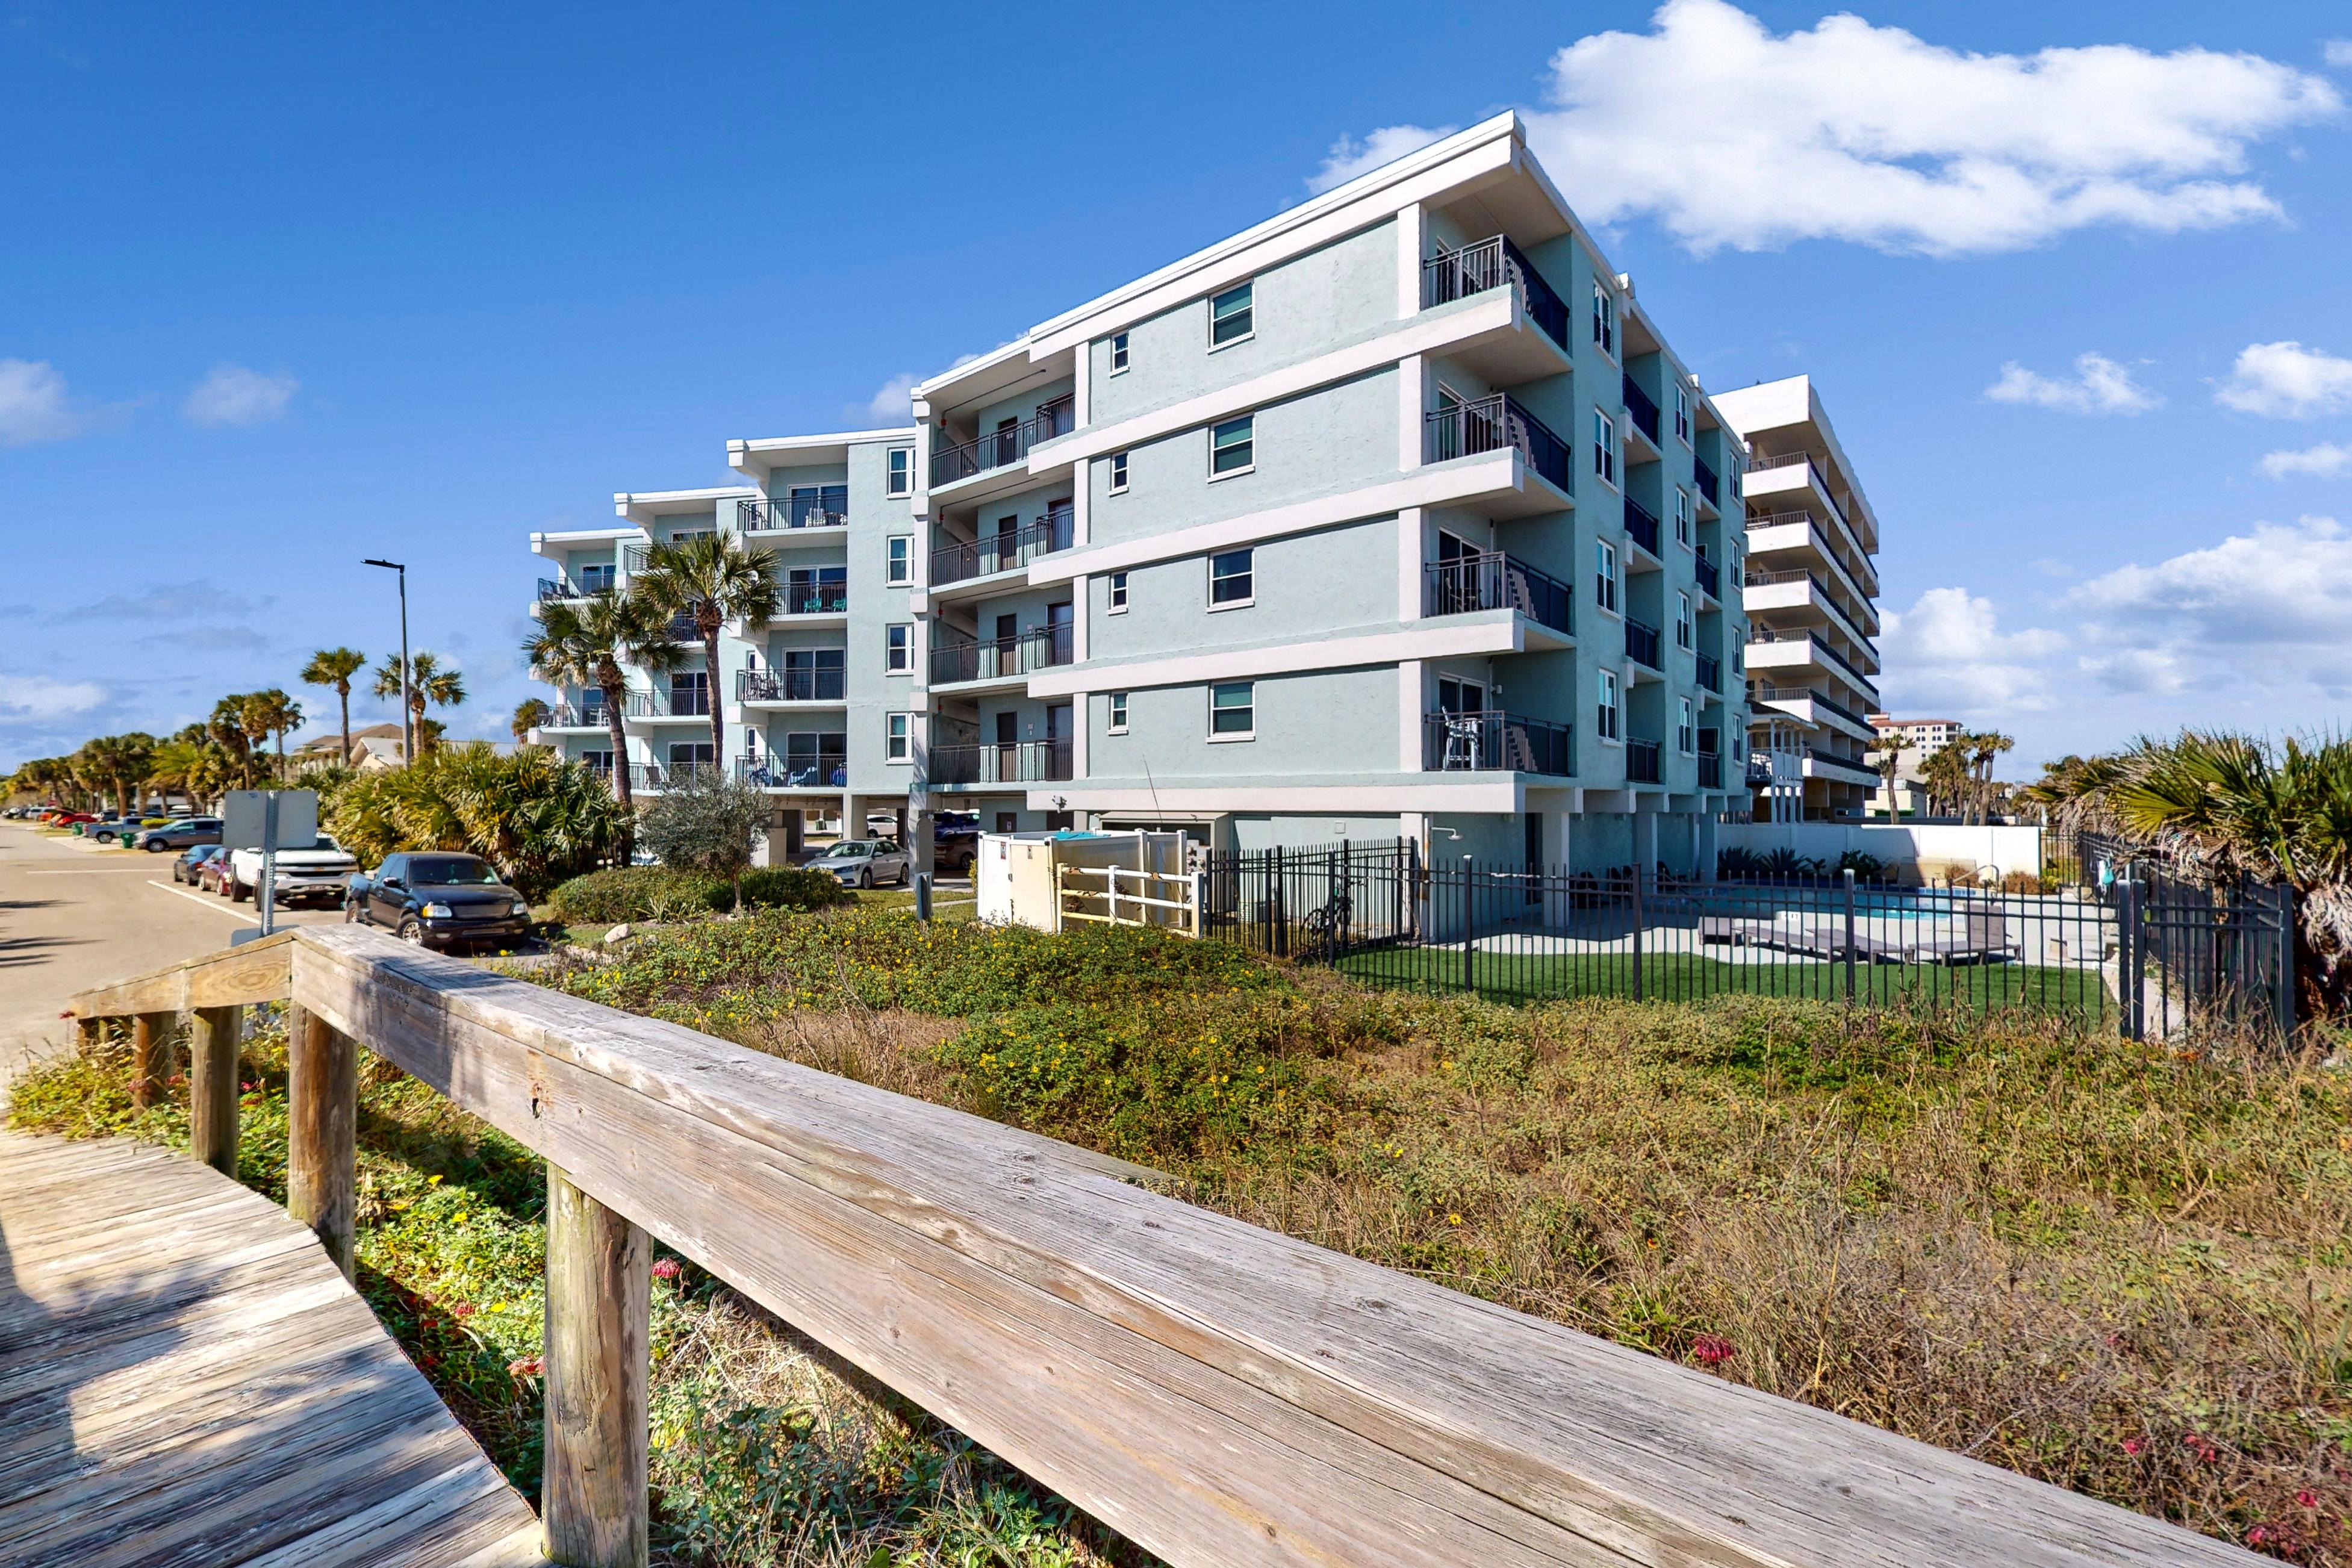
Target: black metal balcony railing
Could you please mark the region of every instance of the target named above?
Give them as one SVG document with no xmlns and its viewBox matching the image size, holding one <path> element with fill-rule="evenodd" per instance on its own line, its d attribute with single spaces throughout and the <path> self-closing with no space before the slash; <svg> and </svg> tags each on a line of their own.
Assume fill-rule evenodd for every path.
<svg viewBox="0 0 2352 1568">
<path fill-rule="evenodd" d="M 813 701 L 837 702 L 845 700 L 845 672 L 841 668 L 787 668 L 782 669 L 770 668 L 738 670 L 736 680 L 736 699 L 740 701 Z"/>
<path fill-rule="evenodd" d="M 576 583 L 568 578 L 538 578 L 537 599 L 541 602 L 585 599 L 613 585 L 607 575 L 602 579 L 591 578 L 584 582 Z"/>
<path fill-rule="evenodd" d="M 1623 500 L 1624 526 L 1631 539 L 1654 557 L 1660 555 L 1661 524 L 1657 516 L 1628 496 Z"/>
<path fill-rule="evenodd" d="M 930 485 L 943 486 L 1024 460 L 1034 447 L 1068 433 L 1074 426 L 1074 399 L 1067 395 L 1040 406 L 1031 419 L 976 437 L 972 440 L 935 450 L 930 458 Z"/>
<path fill-rule="evenodd" d="M 1694 475 L 1696 488 L 1711 505 L 1721 507 L 1720 481 L 1715 469 L 1703 459 L 1694 457 Z"/>
<path fill-rule="evenodd" d="M 1718 693 L 1722 691 L 1721 660 L 1718 657 L 1701 652 L 1697 654 L 1696 659 L 1697 682 L 1705 689 Z"/>
<path fill-rule="evenodd" d="M 772 752 L 763 756 L 738 756 L 731 766 L 736 781 L 761 789 L 820 789 L 843 787 L 847 783 L 845 751 L 822 752 L 815 757 L 781 755 Z"/>
<path fill-rule="evenodd" d="M 1873 681 L 1848 660 L 1837 653 L 1819 635 L 1807 630 L 1779 630 L 1765 626 L 1751 627 L 1752 640 L 1768 643 L 1808 642 L 1818 658 L 1845 673 L 1861 690 L 1875 704 L 1879 700 L 1879 694 Z"/>
<path fill-rule="evenodd" d="M 1815 763 L 1876 775 L 1875 770 L 1865 761 L 1858 757 L 1842 755 L 1818 748 L 1807 747 L 1805 753 L 1808 758 Z"/>
<path fill-rule="evenodd" d="M 1629 738 L 1625 742 L 1626 759 L 1626 779 L 1632 783 L 1661 783 L 1660 745 L 1657 742 Z"/>
<path fill-rule="evenodd" d="M 1572 727 L 1497 711 L 1426 713 L 1423 725 L 1425 771 L 1509 771 L 1557 776 L 1573 776 Z"/>
<path fill-rule="evenodd" d="M 845 489 L 828 487 L 824 493 L 738 500 L 738 529 L 745 533 L 842 527 L 847 525 Z"/>
<path fill-rule="evenodd" d="M 927 759 L 927 783 L 937 785 L 982 785 L 999 784 L 1070 781 L 1074 776 L 1072 743 L 1065 737 L 1039 741 L 953 745 L 931 748 Z"/>
<path fill-rule="evenodd" d="M 1660 634 L 1658 628 L 1629 616 L 1624 618 L 1624 639 L 1626 656 L 1654 669 L 1662 668 L 1660 651 Z"/>
<path fill-rule="evenodd" d="M 795 616 L 845 614 L 847 606 L 847 588 L 845 583 L 826 581 L 794 581 L 788 577 L 779 581 L 773 618 L 784 618 Z"/>
<path fill-rule="evenodd" d="M 1695 557 L 1694 574 L 1696 585 L 1709 597 L 1720 600 L 1721 573 L 1719 563 L 1708 557 L 1702 555 Z"/>
<path fill-rule="evenodd" d="M 1057 506 L 1045 520 L 1015 530 L 996 531 L 967 543 L 960 543 L 933 550 L 930 558 L 930 584 L 937 587 L 1023 566 L 1036 556 L 1072 547 L 1075 511 Z"/>
<path fill-rule="evenodd" d="M 604 729 L 608 727 L 607 710 L 600 695 L 593 700 L 576 704 L 567 700 L 553 703 L 549 715 L 540 727 L 553 729 Z"/>
<path fill-rule="evenodd" d="M 1722 787 L 1723 773 L 1721 753 L 1702 752 L 1697 756 L 1697 779 L 1699 786 L 1704 789 L 1717 789 Z"/>
<path fill-rule="evenodd" d="M 1503 608 L 1512 609 L 1564 634 L 1573 632 L 1573 595 L 1566 584 L 1501 552 L 1488 552 L 1424 565 L 1424 615 L 1433 616 Z"/>
<path fill-rule="evenodd" d="M 1803 524 L 1815 549 L 1848 585 L 1852 595 L 1859 601 L 1874 596 L 1879 585 L 1868 558 L 1853 538 L 1850 525 L 1838 519 L 1838 527 L 1848 542 L 1852 560 L 1834 544 L 1820 522 L 1809 511 L 1790 510 L 1746 518 L 1745 528 L 1750 531 Z"/>
<path fill-rule="evenodd" d="M 649 566 L 651 546 L 640 544 L 633 544 L 623 547 L 622 561 L 625 571 L 632 576 L 645 573 Z"/>
<path fill-rule="evenodd" d="M 706 687 L 695 686 L 630 692 L 624 699 L 622 710 L 625 718 L 672 718 L 708 717 L 711 711 L 709 692 Z"/>
<path fill-rule="evenodd" d="M 1752 458 L 1749 465 L 1750 473 L 1769 471 L 1802 465 L 1807 471 L 1810 481 L 1827 500 L 1831 509 L 1842 521 L 1847 521 L 1846 508 L 1832 489 L 1827 473 L 1809 451 L 1798 451 L 1770 456 L 1759 456 Z"/>
<path fill-rule="evenodd" d="M 1517 447 L 1529 466 L 1563 491 L 1572 491 L 1572 469 L 1569 445 L 1507 394 L 1495 394 L 1474 402 L 1450 406 L 1424 416 L 1424 461 L 1432 463 Z"/>
<path fill-rule="evenodd" d="M 1422 301 L 1425 309 L 1507 286 L 1512 287 L 1531 321 L 1564 349 L 1570 349 L 1568 308 L 1528 258 L 1506 237 L 1498 236 L 1451 251 L 1442 249 L 1423 263 Z"/>
<path fill-rule="evenodd" d="M 698 777 L 717 777 L 722 771 L 719 764 L 710 763 L 632 763 L 625 764 L 631 790 L 637 793 L 658 793 L 667 789 L 680 787 Z M 610 783 L 614 770 L 591 763 L 590 769 L 598 778 Z"/>
<path fill-rule="evenodd" d="M 1634 381 L 1629 373 L 1621 373 L 1621 389 L 1623 406 L 1634 425 L 1655 445 L 1661 440 L 1661 418 L 1659 405 Z"/>
<path fill-rule="evenodd" d="M 937 686 L 966 681 L 1014 678 L 1037 669 L 1071 664 L 1074 658 L 1073 627 L 1066 623 L 1034 627 L 1008 637 L 945 641 L 929 650 L 930 684 Z"/>
</svg>

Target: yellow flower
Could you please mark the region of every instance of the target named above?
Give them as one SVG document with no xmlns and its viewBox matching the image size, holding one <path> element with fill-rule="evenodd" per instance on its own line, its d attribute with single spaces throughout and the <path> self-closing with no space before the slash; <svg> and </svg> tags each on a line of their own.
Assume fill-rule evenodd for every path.
<svg viewBox="0 0 2352 1568">
<path fill-rule="evenodd" d="M 1452 1226 L 1460 1226 L 1463 1222 L 1462 1216 L 1457 1213 L 1449 1213 L 1447 1216 L 1447 1223 Z"/>
</svg>

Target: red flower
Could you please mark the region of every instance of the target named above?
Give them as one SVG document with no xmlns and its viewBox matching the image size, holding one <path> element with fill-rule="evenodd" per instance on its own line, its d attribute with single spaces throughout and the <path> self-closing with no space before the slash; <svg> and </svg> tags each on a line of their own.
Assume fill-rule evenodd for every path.
<svg viewBox="0 0 2352 1568">
<path fill-rule="evenodd" d="M 682 1267 L 677 1259 L 666 1258 L 656 1261 L 652 1267 L 652 1273 L 655 1278 L 667 1281 L 673 1281 L 678 1279 L 682 1272 Z"/>
<path fill-rule="evenodd" d="M 2248 1544 L 2252 1546 L 2261 1546 L 2272 1543 L 2276 1539 L 2276 1531 L 2268 1524 L 2257 1524 L 2248 1531 L 2246 1538 Z"/>
<path fill-rule="evenodd" d="M 2319 1499 L 2314 1490 L 2306 1489 L 2298 1491 L 2295 1495 L 2295 1500 L 2300 1507 L 2308 1510 L 2317 1509 Z"/>
<path fill-rule="evenodd" d="M 2127 1455 L 2137 1456 L 2144 1450 L 2145 1445 L 2144 1440 L 2138 1437 L 2127 1437 L 2122 1441 L 2122 1448 Z"/>
<path fill-rule="evenodd" d="M 450 1312 L 453 1317 L 461 1320 L 475 1314 L 476 1309 L 471 1303 L 458 1302 L 450 1307 Z"/>
<path fill-rule="evenodd" d="M 1702 1333 L 1695 1337 L 1692 1345 L 1692 1355 L 1704 1365 L 1714 1366 L 1730 1359 L 1736 1354 L 1736 1347 L 1726 1338 L 1713 1333 Z"/>
<path fill-rule="evenodd" d="M 519 1377 L 541 1374 L 543 1369 L 543 1357 L 534 1355 L 519 1358 L 509 1363 L 508 1370 L 512 1376 Z"/>
</svg>

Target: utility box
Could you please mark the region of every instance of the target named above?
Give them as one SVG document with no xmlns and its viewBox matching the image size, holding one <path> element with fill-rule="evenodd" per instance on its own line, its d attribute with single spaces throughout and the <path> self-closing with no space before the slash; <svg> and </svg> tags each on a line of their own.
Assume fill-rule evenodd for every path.
<svg viewBox="0 0 2352 1568">
<path fill-rule="evenodd" d="M 1185 834 L 1132 832 L 981 835 L 974 870 L 977 913 L 982 921 L 1059 931 L 1070 921 L 1160 926 L 1198 935 L 1198 879 L 1189 867 Z"/>
</svg>

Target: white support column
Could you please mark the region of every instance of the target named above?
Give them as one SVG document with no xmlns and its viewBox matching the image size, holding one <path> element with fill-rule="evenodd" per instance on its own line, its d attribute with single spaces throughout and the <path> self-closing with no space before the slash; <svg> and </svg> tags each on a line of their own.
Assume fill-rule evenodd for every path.
<svg viewBox="0 0 2352 1568">
<path fill-rule="evenodd" d="M 1397 665 L 1400 735 L 1398 763 L 1400 771 L 1412 774 L 1423 771 L 1424 764 L 1423 730 L 1424 694 L 1424 666 L 1422 660 L 1405 660 Z"/>
<path fill-rule="evenodd" d="M 1399 469 L 1410 473 L 1423 465 L 1423 422 L 1427 405 L 1425 357 L 1415 354 L 1403 357 L 1399 363 L 1400 433 L 1399 441 Z"/>
<path fill-rule="evenodd" d="M 1073 427 L 1083 430 L 1090 422 L 1092 349 L 1091 342 L 1082 342 L 1076 345 L 1073 353 Z"/>
<path fill-rule="evenodd" d="M 1423 205 L 1417 203 L 1400 209 L 1397 216 L 1398 274 L 1397 312 L 1400 319 L 1410 318 L 1421 309 L 1421 271 L 1425 251 L 1426 221 Z"/>
<path fill-rule="evenodd" d="M 1090 460 L 1076 464 L 1074 468 L 1073 521 L 1073 547 L 1083 547 L 1090 542 L 1090 505 L 1092 464 Z M 1078 424 L 1083 427 L 1084 419 L 1081 414 Z"/>
<path fill-rule="evenodd" d="M 1085 664 L 1090 657 L 1090 606 L 1089 576 L 1081 573 L 1072 579 L 1072 659 L 1075 664 Z"/>
<path fill-rule="evenodd" d="M 1398 551 L 1399 578 L 1398 620 L 1409 623 L 1422 618 L 1423 604 L 1423 581 L 1424 564 L 1430 558 L 1423 508 L 1412 507 L 1400 510 L 1396 522 Z"/>
<path fill-rule="evenodd" d="M 1089 777 L 1091 693 L 1080 690 L 1071 695 L 1072 760 L 1072 773 L 1075 779 L 1083 780 Z"/>
</svg>

